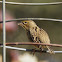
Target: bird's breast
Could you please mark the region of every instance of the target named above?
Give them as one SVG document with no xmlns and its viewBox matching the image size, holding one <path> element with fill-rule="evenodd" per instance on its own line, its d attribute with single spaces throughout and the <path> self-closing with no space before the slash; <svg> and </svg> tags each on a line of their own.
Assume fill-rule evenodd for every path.
<svg viewBox="0 0 62 62">
<path fill-rule="evenodd" d="M 30 33 L 30 31 L 27 31 L 27 35 L 29 40 L 32 42 L 33 42 L 33 37 Z"/>
</svg>

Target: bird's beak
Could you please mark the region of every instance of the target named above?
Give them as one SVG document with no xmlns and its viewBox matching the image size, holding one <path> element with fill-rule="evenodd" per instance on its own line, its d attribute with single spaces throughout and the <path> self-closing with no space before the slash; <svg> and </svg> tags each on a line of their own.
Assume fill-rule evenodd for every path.
<svg viewBox="0 0 62 62">
<path fill-rule="evenodd" d="M 18 23 L 19 26 L 22 26 L 22 23 Z"/>
<path fill-rule="evenodd" d="M 20 23 L 17 24 L 20 25 Z"/>
</svg>

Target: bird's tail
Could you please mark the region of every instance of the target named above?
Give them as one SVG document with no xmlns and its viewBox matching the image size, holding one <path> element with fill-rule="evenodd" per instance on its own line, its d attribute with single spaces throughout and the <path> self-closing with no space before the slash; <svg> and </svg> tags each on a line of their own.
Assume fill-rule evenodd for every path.
<svg viewBox="0 0 62 62">
<path fill-rule="evenodd" d="M 50 46 L 47 46 L 47 48 L 50 54 L 55 54 L 55 53 L 51 48 Z"/>
</svg>

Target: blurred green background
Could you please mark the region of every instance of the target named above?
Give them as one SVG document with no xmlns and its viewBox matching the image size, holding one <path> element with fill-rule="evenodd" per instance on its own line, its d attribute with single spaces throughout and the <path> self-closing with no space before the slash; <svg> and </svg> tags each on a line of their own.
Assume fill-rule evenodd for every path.
<svg viewBox="0 0 62 62">
<path fill-rule="evenodd" d="M 49 5 L 45 6 L 47 5 L 43 6 L 28 6 L 14 5 L 6 4 L 6 9 L 10 11 L 14 16 L 16 18 L 25 18 L 23 17 L 28 18 L 30 17 L 31 18 L 35 17 L 34 18 L 38 17 L 36 18 L 49 18 L 62 19 L 62 5 Z M 34 20 L 39 27 L 44 29 L 45 30 L 46 30 L 50 37 L 51 41 L 51 43 L 58 44 L 62 44 L 62 22 L 58 22 L 48 21 L 44 21 L 40 20 L 42 21 L 36 20 Z M 9 42 L 28 42 L 29 41 L 27 37 L 26 32 L 23 28 L 18 26 L 17 30 L 12 33 L 12 35 L 9 35 L 11 34 L 6 32 L 7 36 L 6 34 L 6 41 Z M 50 62 L 62 62 L 62 54 L 48 55 L 50 54 L 43 54 L 39 55 L 41 54 L 39 53 L 34 54 L 37 56 L 38 60 L 48 60 Z M 29 3 L 27 2 L 32 3 L 42 3 L 57 2 L 62 2 L 62 0 L 5 0 L 7 1 L 16 2 L 25 3 Z M 23 46 L 25 45 L 21 46 L 19 46 L 15 45 L 18 47 L 29 48 L 33 48 L 33 46 Z M 62 48 L 58 47 L 53 47 L 54 50 L 62 50 Z M 0 42 L 2 42 L 2 31 L 0 34 Z M 0 6 L 1 9 L 3 7 L 1 6 Z M 22 53 L 24 52 L 19 51 Z"/>
</svg>

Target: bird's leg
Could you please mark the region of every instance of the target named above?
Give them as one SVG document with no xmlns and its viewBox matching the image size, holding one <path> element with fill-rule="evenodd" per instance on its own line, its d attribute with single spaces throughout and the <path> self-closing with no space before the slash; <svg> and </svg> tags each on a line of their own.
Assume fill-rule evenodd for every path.
<svg viewBox="0 0 62 62">
<path fill-rule="evenodd" d="M 40 50 L 40 55 L 44 50 L 44 49 L 40 44 L 39 46 Z"/>
<path fill-rule="evenodd" d="M 37 48 L 32 49 L 33 56 L 35 53 L 35 49 Z"/>
<path fill-rule="evenodd" d="M 41 48 L 39 44 L 40 51 L 40 55 L 42 52 L 42 46 Z"/>
</svg>

